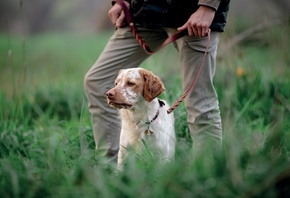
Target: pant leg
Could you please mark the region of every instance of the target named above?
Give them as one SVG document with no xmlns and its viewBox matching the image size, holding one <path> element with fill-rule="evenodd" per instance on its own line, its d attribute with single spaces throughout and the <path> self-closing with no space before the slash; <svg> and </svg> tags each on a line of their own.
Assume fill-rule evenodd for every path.
<svg viewBox="0 0 290 198">
<path fill-rule="evenodd" d="M 216 64 L 216 56 L 219 39 L 219 32 L 212 32 L 209 50 L 207 55 L 199 77 L 193 89 L 185 99 L 185 104 L 188 115 L 187 120 L 193 142 L 193 149 L 197 151 L 197 155 L 200 155 L 200 150 L 212 152 L 221 151 L 222 135 L 221 119 L 219 107 L 218 97 L 213 84 L 213 79 L 215 74 Z M 202 38 L 186 36 L 176 41 L 176 46 L 179 52 L 181 67 L 181 72 L 183 84 L 183 89 L 184 91 L 188 89 L 196 75 L 199 66 L 204 55 L 207 43 L 207 37 Z"/>
<path fill-rule="evenodd" d="M 149 55 L 145 53 L 133 36 L 129 28 L 125 28 L 118 28 L 108 42 L 105 48 L 96 62 L 86 74 L 84 80 L 84 86 L 89 103 L 89 112 L 90 110 L 92 124 L 96 149 L 101 152 L 105 152 L 107 156 L 116 156 L 119 149 L 119 139 L 121 126 L 117 110 L 110 108 L 106 101 L 105 93 L 114 86 L 114 81 L 120 69 L 138 67 Z M 140 32 L 149 45 L 154 49 L 160 44 L 166 35 L 163 31 L 153 31 L 146 29 L 140 29 Z"/>
</svg>

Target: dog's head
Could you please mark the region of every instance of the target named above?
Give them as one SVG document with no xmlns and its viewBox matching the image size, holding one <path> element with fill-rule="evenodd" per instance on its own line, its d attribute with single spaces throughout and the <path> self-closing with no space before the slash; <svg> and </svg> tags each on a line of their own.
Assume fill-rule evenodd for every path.
<svg viewBox="0 0 290 198">
<path fill-rule="evenodd" d="M 113 107 L 119 109 L 123 108 L 128 109 L 132 108 L 142 97 L 148 102 L 150 102 L 159 95 L 165 90 L 164 85 L 158 76 L 155 75 L 151 72 L 145 69 L 141 68 L 134 68 L 130 69 L 126 69 L 120 70 L 117 77 L 115 81 L 115 87 L 106 92 L 107 100 L 108 104 Z"/>
</svg>

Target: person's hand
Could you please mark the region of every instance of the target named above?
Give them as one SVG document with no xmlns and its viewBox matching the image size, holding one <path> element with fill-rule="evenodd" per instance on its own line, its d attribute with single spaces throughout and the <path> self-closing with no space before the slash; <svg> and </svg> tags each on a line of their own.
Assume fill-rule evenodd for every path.
<svg viewBox="0 0 290 198">
<path fill-rule="evenodd" d="M 125 14 L 122 7 L 117 3 L 115 3 L 113 7 L 108 11 L 108 15 L 110 19 L 114 26 L 119 27 L 121 27 L 125 25 Z M 129 6 L 130 7 L 128 2 L 124 1 L 124 2 L 128 7 L 129 10 Z"/>
<path fill-rule="evenodd" d="M 192 35 L 199 37 L 203 37 L 207 35 L 209 28 L 214 18 L 215 12 L 212 8 L 205 6 L 200 6 L 197 11 L 193 13 L 185 24 L 177 29 L 178 31 L 182 31 L 187 29 L 188 31 L 189 36 L 194 36 Z"/>
</svg>

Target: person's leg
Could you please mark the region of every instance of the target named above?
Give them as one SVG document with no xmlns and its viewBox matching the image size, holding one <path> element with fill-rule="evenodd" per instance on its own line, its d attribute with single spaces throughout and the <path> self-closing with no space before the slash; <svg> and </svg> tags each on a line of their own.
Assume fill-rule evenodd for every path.
<svg viewBox="0 0 290 198">
<path fill-rule="evenodd" d="M 91 114 L 92 124 L 96 149 L 101 152 L 105 152 L 108 157 L 116 157 L 119 149 L 120 123 L 118 113 L 117 111 L 109 106 L 106 101 L 105 93 L 114 86 L 114 81 L 120 69 L 136 67 L 150 55 L 145 53 L 133 36 L 129 28 L 118 28 L 108 42 L 102 53 L 96 62 L 87 73 L 84 79 L 84 85 L 89 104 L 89 110 Z M 140 29 L 141 34 L 152 48 L 156 48 L 162 41 L 166 35 L 163 31 L 157 30 L 153 32 L 145 29 Z"/>
<path fill-rule="evenodd" d="M 221 119 L 219 107 L 218 97 L 213 84 L 213 79 L 215 74 L 216 64 L 216 56 L 219 39 L 219 32 L 212 32 L 211 35 L 210 47 L 204 63 L 202 67 L 200 75 L 193 89 L 185 99 L 185 104 L 188 115 L 187 119 L 193 143 L 193 151 L 198 155 L 202 151 L 206 151 L 216 155 L 215 151 L 221 151 L 222 141 L 222 132 Z M 176 46 L 179 52 L 181 67 L 181 72 L 183 83 L 183 89 L 184 91 L 188 89 L 196 75 L 199 66 L 204 55 L 207 43 L 207 37 L 202 38 L 186 36 L 176 41 Z"/>
</svg>

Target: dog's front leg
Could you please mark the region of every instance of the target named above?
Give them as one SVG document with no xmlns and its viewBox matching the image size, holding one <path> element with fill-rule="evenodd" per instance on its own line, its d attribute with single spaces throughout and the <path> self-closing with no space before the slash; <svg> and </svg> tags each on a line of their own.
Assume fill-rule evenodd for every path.
<svg viewBox="0 0 290 198">
<path fill-rule="evenodd" d="M 127 150 L 124 146 L 120 145 L 120 148 L 118 153 L 117 168 L 120 170 L 124 169 L 123 168 L 123 166 L 125 159 L 126 156 L 128 151 Z"/>
</svg>

